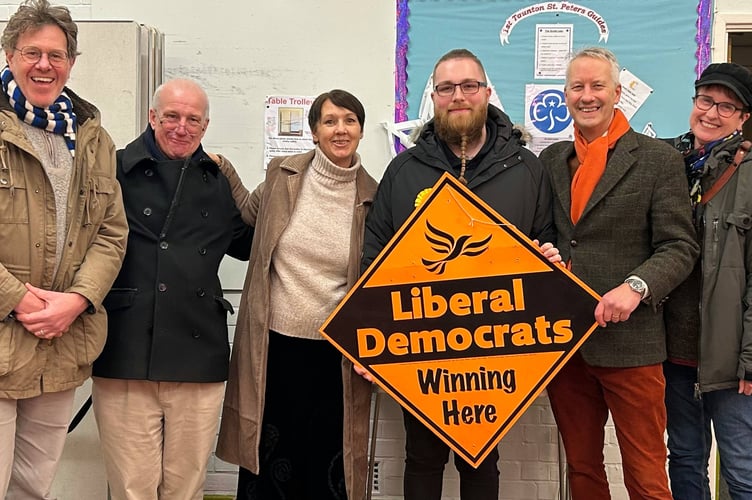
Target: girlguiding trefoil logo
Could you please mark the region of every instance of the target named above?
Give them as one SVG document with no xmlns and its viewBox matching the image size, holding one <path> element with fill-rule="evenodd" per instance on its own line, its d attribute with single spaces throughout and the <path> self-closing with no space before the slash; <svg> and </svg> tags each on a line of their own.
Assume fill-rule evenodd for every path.
<svg viewBox="0 0 752 500">
<path fill-rule="evenodd" d="M 554 89 L 548 89 L 535 96 L 530 105 L 529 112 L 530 119 L 535 128 L 544 133 L 548 134 L 552 134 L 560 132 L 567 128 L 572 120 L 565 103 L 564 94 L 562 91 Z"/>
</svg>

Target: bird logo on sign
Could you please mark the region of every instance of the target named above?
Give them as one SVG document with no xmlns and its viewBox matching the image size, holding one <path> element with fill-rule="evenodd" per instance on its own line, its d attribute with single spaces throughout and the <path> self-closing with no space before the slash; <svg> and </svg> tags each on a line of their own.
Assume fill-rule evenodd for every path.
<svg viewBox="0 0 752 500">
<path fill-rule="evenodd" d="M 428 221 L 426 221 L 427 231 L 425 234 L 425 238 L 431 245 L 432 250 L 444 257 L 436 260 L 430 260 L 423 257 L 422 262 L 428 271 L 438 274 L 443 274 L 449 262 L 461 256 L 477 256 L 485 252 L 491 239 L 491 234 L 479 241 L 470 241 L 471 235 L 462 235 L 455 239 L 452 235 L 435 227 Z"/>
</svg>

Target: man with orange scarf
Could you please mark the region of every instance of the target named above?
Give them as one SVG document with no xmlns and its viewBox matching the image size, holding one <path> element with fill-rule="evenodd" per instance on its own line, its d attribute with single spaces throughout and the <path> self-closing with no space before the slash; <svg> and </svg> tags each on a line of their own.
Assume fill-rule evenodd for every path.
<svg viewBox="0 0 752 500">
<path fill-rule="evenodd" d="M 610 51 L 602 48 L 589 48 L 578 52 L 568 64 L 565 87 L 565 102 L 574 121 L 575 141 L 558 142 L 542 152 L 540 158 L 549 173 L 554 194 L 554 214 L 560 252 L 572 271 L 603 296 L 593 313 L 599 327 L 547 387 L 552 409 L 565 445 L 571 491 L 574 500 L 611 498 L 603 460 L 604 428 L 610 411 L 614 423 L 622 457 L 624 481 L 630 499 L 671 499 L 666 472 L 664 381 L 661 363 L 666 359 L 666 341 L 661 306 L 668 294 L 687 277 L 698 255 L 681 157 L 664 143 L 632 131 L 624 114 L 615 107 L 621 95 L 618 61 Z"/>
</svg>

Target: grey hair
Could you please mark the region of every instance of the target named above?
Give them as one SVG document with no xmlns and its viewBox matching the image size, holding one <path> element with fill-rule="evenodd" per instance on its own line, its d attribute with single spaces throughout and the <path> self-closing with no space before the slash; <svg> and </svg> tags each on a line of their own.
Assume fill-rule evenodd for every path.
<svg viewBox="0 0 752 500">
<path fill-rule="evenodd" d="M 587 57 L 601 60 L 610 64 L 611 68 L 611 76 L 615 85 L 619 85 L 619 80 L 620 66 L 614 53 L 607 49 L 602 47 L 587 47 L 576 52 L 571 58 L 568 64 L 566 72 L 566 80 L 565 87 L 569 85 L 570 72 L 572 64 L 574 61 L 580 58 Z"/>
<path fill-rule="evenodd" d="M 62 30 L 66 38 L 68 57 L 72 60 L 80 54 L 77 50 L 77 43 L 78 27 L 72 19 L 68 8 L 64 6 L 52 6 L 48 0 L 27 0 L 20 4 L 18 9 L 9 19 L 0 39 L 3 49 L 7 52 L 14 50 L 20 36 L 29 30 L 34 31 L 48 25 L 56 26 Z"/>
<path fill-rule="evenodd" d="M 204 112 L 204 119 L 209 118 L 209 101 L 208 96 L 203 88 L 194 80 L 181 78 L 177 78 L 166 81 L 157 87 L 152 98 L 151 108 L 155 110 L 160 110 L 161 106 L 161 93 L 166 87 L 178 85 L 184 87 L 190 87 L 202 94 L 206 104 Z"/>
</svg>

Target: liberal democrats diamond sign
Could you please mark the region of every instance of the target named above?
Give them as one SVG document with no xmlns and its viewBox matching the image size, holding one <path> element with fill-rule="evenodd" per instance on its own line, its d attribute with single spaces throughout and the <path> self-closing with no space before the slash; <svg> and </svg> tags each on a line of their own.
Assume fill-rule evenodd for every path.
<svg viewBox="0 0 752 500">
<path fill-rule="evenodd" d="M 593 312 L 600 297 L 561 266 L 547 262 L 536 245 L 454 178 L 445 174 L 323 325 L 320 332 L 348 358 L 366 368 L 381 387 L 433 431 L 459 455 L 476 467 L 537 397 L 551 379 L 596 327 Z"/>
</svg>

